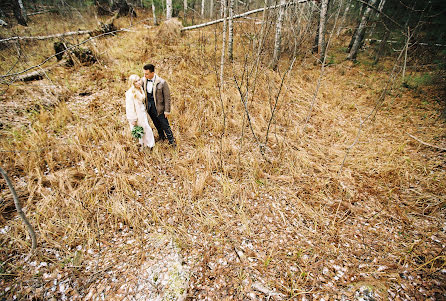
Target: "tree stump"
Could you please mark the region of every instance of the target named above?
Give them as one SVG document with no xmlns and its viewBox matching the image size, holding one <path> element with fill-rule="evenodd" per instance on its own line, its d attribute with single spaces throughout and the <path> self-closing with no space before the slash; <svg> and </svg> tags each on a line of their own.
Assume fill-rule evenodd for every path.
<svg viewBox="0 0 446 301">
<path fill-rule="evenodd" d="M 61 42 L 55 42 L 54 44 L 54 48 L 57 60 L 58 61 L 62 60 L 64 52 L 67 48 L 66 49 L 65 43 Z"/>
</svg>

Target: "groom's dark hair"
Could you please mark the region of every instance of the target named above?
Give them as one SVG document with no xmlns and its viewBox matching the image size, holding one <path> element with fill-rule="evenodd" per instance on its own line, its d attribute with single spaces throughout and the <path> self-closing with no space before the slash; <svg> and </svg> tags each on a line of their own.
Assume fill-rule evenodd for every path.
<svg viewBox="0 0 446 301">
<path fill-rule="evenodd" d="M 144 65 L 143 69 L 146 70 L 150 70 L 150 72 L 154 72 L 155 70 L 155 66 L 152 64 L 148 64 Z"/>
</svg>

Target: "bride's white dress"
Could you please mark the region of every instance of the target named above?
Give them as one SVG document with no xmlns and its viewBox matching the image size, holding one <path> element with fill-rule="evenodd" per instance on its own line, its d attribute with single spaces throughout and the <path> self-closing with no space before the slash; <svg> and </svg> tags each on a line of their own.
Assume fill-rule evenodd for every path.
<svg viewBox="0 0 446 301">
<path fill-rule="evenodd" d="M 133 87 L 125 92 L 126 100 L 126 115 L 130 125 L 130 129 L 132 130 L 134 126 L 133 123 L 137 120 L 137 125 L 142 127 L 144 130 L 144 135 L 139 139 L 139 143 L 144 146 L 152 148 L 155 144 L 153 132 L 149 124 L 145 107 L 144 102 L 144 96 L 141 91 Z"/>
</svg>

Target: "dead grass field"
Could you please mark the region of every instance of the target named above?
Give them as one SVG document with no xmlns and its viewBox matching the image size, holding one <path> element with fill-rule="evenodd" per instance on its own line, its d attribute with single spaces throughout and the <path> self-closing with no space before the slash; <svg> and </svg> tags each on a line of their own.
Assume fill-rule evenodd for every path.
<svg viewBox="0 0 446 301">
<path fill-rule="evenodd" d="M 257 284 L 281 294 L 272 297 L 294 300 L 354 300 L 372 295 L 378 300 L 441 300 L 446 297 L 445 238 L 446 164 L 445 153 L 414 141 L 408 134 L 440 147 L 446 147 L 446 123 L 439 115 L 443 107 L 433 99 L 440 93 L 431 86 L 423 86 L 416 90 L 402 87 L 398 80 L 374 117 L 364 124 L 358 140 L 348 155 L 343 170 L 339 172 L 345 153 L 355 140 L 360 123 L 372 110 L 389 77 L 391 60 L 383 62 L 381 70 L 365 64 L 354 65 L 344 62 L 334 46 L 335 63 L 327 66 L 313 111 L 306 122 L 320 71 L 311 56 L 301 56 L 285 79 L 263 157 L 252 131 L 263 144 L 282 74 L 288 63 L 286 56 L 281 60 L 281 75 L 267 68 L 267 56 L 261 55 L 254 92 L 247 103 L 253 129 L 248 124 L 234 79 L 242 80 L 244 66 L 253 66 L 254 54 L 244 63 L 245 54 L 251 55 L 247 25 L 236 33 L 235 62 L 227 65 L 222 93 L 225 123 L 214 66 L 219 60 L 219 49 L 215 57 L 214 28 L 192 31 L 163 43 L 158 43 L 155 29 L 138 24 L 126 32 L 88 44 L 99 53 L 100 62 L 92 66 L 58 67 L 48 74 L 49 78 L 34 83 L 12 83 L 1 97 L 3 103 L 16 104 L 16 112 L 6 111 L 14 127 L 1 129 L 0 162 L 12 179 L 31 223 L 37 230 L 38 250 L 29 255 L 30 241 L 24 225 L 11 212 L 12 199 L 4 181 L 0 181 L 2 214 L 0 259 L 1 263 L 0 285 L 5 298 L 44 300 L 49 296 L 60 299 L 62 292 L 50 290 L 53 280 L 71 279 L 73 286 L 66 298 L 83 299 L 93 284 L 92 279 L 105 272 L 100 268 L 86 270 L 91 255 L 90 250 L 108 258 L 122 256 L 121 249 L 107 248 L 125 225 L 140 244 L 143 233 L 160 232 L 172 238 L 191 271 L 187 297 L 199 300 L 230 300 L 267 299 L 268 295 L 252 288 Z M 170 83 L 173 101 L 173 112 L 169 119 L 179 146 L 174 150 L 163 144 L 157 144 L 151 153 L 140 153 L 130 135 L 125 117 L 124 94 L 130 73 L 141 74 L 141 66 L 147 62 L 155 63 L 158 74 Z M 128 19 L 122 19 L 117 27 L 127 27 Z M 51 107 L 43 107 L 52 98 Z"/>
</svg>

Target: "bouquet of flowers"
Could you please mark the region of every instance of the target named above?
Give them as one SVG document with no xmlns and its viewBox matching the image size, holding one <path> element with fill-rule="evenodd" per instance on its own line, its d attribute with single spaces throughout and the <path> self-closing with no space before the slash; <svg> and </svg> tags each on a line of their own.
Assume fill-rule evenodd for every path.
<svg viewBox="0 0 446 301">
<path fill-rule="evenodd" d="M 144 131 L 143 127 L 139 126 L 134 126 L 131 132 L 133 137 L 137 139 L 143 138 L 141 137 L 144 135 Z"/>
</svg>

